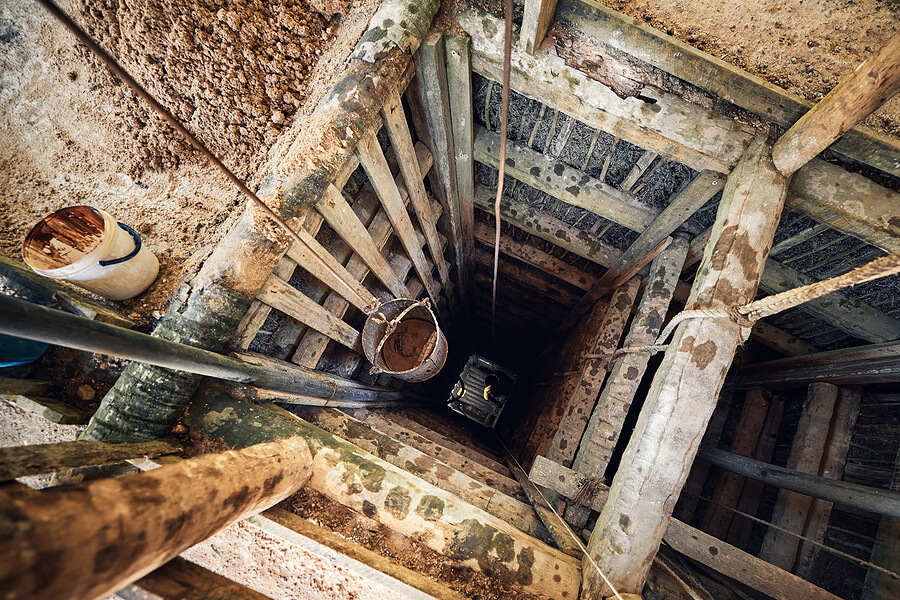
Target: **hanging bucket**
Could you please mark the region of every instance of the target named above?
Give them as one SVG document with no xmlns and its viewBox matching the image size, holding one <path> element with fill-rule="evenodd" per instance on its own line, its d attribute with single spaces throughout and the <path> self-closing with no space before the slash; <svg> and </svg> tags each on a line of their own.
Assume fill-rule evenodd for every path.
<svg viewBox="0 0 900 600">
<path fill-rule="evenodd" d="M 447 342 L 429 305 L 428 300 L 397 299 L 385 303 L 367 319 L 362 332 L 362 346 L 369 361 L 374 365 L 371 371 L 373 374 L 383 372 L 403 380 L 414 382 L 424 381 L 434 376 L 443 368 L 448 352 Z"/>
<path fill-rule="evenodd" d="M 129 226 L 118 222 L 106 212 L 87 206 L 73 206 L 55 212 L 42 219 L 27 235 L 23 244 L 23 259 L 35 272 L 48 278 L 65 280 L 112 300 L 130 299 L 145 291 L 153 282 L 158 274 L 159 264 L 155 255 L 142 244 L 139 234 Z"/>
</svg>

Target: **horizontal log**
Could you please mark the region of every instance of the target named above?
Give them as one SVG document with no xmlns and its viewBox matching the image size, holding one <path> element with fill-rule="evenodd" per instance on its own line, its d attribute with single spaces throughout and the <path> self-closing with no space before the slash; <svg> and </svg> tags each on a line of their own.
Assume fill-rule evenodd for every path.
<svg viewBox="0 0 900 600">
<path fill-rule="evenodd" d="M 15 404 L 22 409 L 38 415 L 51 422 L 62 425 L 78 425 L 87 423 L 90 416 L 87 412 L 69 404 L 52 398 L 34 395 L 4 394 L 0 393 L 0 397 Z"/>
<path fill-rule="evenodd" d="M 767 484 L 780 489 L 787 490 L 836 503 L 840 505 L 875 514 L 900 518 L 900 492 L 868 487 L 783 468 L 714 448 L 704 446 L 698 453 L 698 458 L 724 469 Z"/>
<path fill-rule="evenodd" d="M 71 468 L 109 464 L 140 457 L 153 457 L 180 452 L 182 446 L 174 440 L 143 440 L 139 441 L 98 442 L 94 441 L 77 441 L 9 447 L 0 448 L 0 482 L 25 476 L 57 472 Z"/>
<path fill-rule="evenodd" d="M 574 470 L 559 464 L 542 456 L 536 456 L 527 477 L 534 483 L 555 491 L 561 495 L 573 500 L 578 497 L 583 488 L 590 483 L 595 492 L 588 495 L 586 506 L 598 512 L 602 511 L 607 499 L 609 488 L 604 484 L 598 485 L 582 474 Z"/>
</svg>

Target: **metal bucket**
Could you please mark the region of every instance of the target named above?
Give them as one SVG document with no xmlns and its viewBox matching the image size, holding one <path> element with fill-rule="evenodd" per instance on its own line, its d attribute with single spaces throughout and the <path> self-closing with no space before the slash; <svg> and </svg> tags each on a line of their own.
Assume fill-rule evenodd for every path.
<svg viewBox="0 0 900 600">
<path fill-rule="evenodd" d="M 366 356 L 373 366 L 371 373 L 386 373 L 405 381 L 418 382 L 427 380 L 437 374 L 443 367 L 448 355 L 448 344 L 431 309 L 427 299 L 420 301 L 403 298 L 386 302 L 368 317 L 362 331 L 362 346 Z"/>
</svg>

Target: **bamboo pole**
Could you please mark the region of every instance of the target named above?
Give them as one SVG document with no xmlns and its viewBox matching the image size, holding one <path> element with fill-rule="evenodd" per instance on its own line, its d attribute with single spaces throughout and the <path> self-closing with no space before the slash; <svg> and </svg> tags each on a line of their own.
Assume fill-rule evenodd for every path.
<svg viewBox="0 0 900 600">
<path fill-rule="evenodd" d="M 52 600 L 104 598 L 157 568 L 170 559 L 233 522 L 276 504 L 304 486 L 312 474 L 312 456 L 307 441 L 296 436 L 239 450 L 207 455 L 132 475 L 95 481 L 74 487 L 48 491 L 36 496 L 6 498 L 0 522 L 0 584 L 5 599 Z"/>
<path fill-rule="evenodd" d="M 897 34 L 863 63 L 793 125 L 773 146 L 772 159 L 777 169 L 785 176 L 790 176 L 882 105 L 900 90 L 900 34 Z"/>
</svg>

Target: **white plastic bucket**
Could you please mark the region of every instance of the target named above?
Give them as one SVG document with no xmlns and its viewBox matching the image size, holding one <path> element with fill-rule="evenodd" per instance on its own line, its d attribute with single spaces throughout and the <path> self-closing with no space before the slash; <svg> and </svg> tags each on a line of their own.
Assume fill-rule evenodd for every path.
<svg viewBox="0 0 900 600">
<path fill-rule="evenodd" d="M 27 235 L 23 244 L 23 259 L 36 273 L 54 279 L 63 279 L 112 300 L 123 300 L 133 298 L 147 289 L 158 275 L 159 263 L 155 255 L 144 246 L 138 233 L 126 225 L 118 222 L 105 211 L 87 206 L 73 206 L 54 212 L 37 223 Z"/>
</svg>

